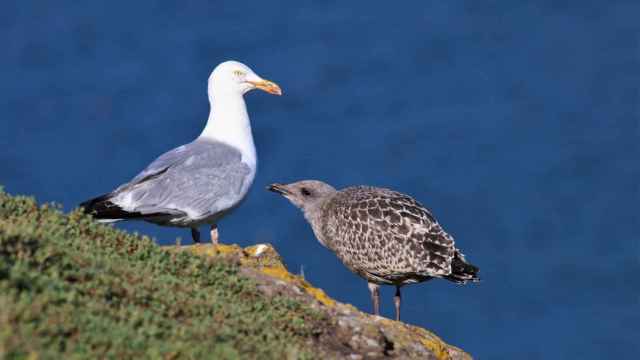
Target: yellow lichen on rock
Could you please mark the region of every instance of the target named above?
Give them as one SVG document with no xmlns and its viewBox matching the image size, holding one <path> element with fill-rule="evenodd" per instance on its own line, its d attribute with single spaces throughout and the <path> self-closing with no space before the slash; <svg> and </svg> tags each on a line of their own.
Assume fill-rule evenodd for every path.
<svg viewBox="0 0 640 360">
<path fill-rule="evenodd" d="M 219 254 L 220 255 L 224 255 L 235 254 L 242 251 L 241 247 L 235 244 L 228 245 L 222 244 L 220 244 L 216 246 L 209 246 L 210 250 L 207 251 L 212 252 Z"/>
<path fill-rule="evenodd" d="M 288 272 L 288 270 L 283 266 L 279 267 L 266 267 L 258 270 L 270 276 L 275 277 L 279 279 L 296 285 L 302 289 L 317 300 L 323 304 L 331 307 L 335 305 L 335 301 L 326 295 L 326 294 L 323 290 L 316 288 L 312 286 L 300 276 L 294 275 Z"/>
<path fill-rule="evenodd" d="M 214 246 L 209 244 L 193 244 L 195 245 L 181 246 L 167 246 L 166 248 L 174 250 L 187 250 L 195 254 L 200 255 L 204 255 L 212 257 L 214 256 L 234 254 L 242 252 L 242 248 L 235 244 L 229 245 L 219 244 L 218 246 Z"/>
<path fill-rule="evenodd" d="M 305 290 L 305 291 L 311 295 L 317 300 L 327 306 L 331 307 L 335 306 L 336 302 L 325 293 L 322 289 L 316 288 L 312 286 L 307 282 L 305 280 L 301 280 L 302 286 Z"/>
<path fill-rule="evenodd" d="M 447 345 L 443 341 L 438 338 L 437 339 L 425 337 L 421 337 L 420 341 L 424 346 L 430 350 L 437 356 L 439 360 L 450 360 L 451 358 Z"/>
</svg>

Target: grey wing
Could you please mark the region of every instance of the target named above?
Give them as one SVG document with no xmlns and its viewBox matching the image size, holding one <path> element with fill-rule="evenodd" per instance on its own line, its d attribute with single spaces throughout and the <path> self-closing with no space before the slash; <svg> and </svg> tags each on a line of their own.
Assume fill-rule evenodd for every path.
<svg viewBox="0 0 640 360">
<path fill-rule="evenodd" d="M 114 193 L 113 201 L 127 211 L 134 211 L 143 214 L 168 214 L 177 216 L 170 221 L 183 226 L 226 210 L 235 205 L 243 196 L 248 186 L 250 167 L 241 161 L 241 155 L 238 150 L 222 143 L 195 141 L 164 154 L 153 162 L 130 182 L 119 187 Z"/>
<path fill-rule="evenodd" d="M 197 146 L 192 143 L 177 147 L 163 154 L 157 158 L 142 171 L 137 175 L 128 183 L 121 186 L 118 190 L 122 188 L 143 182 L 148 179 L 165 171 L 170 167 L 178 165 L 185 161 L 197 150 Z"/>
</svg>

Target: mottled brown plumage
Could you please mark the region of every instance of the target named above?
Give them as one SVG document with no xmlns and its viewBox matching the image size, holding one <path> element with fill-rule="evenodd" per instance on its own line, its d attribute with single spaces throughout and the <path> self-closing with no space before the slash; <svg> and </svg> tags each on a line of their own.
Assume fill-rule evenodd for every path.
<svg viewBox="0 0 640 360">
<path fill-rule="evenodd" d="M 395 298 L 397 319 L 399 319 L 400 287 L 407 284 L 425 281 L 435 278 L 442 278 L 459 283 L 478 280 L 478 268 L 466 262 L 462 253 L 455 248 L 454 239 L 444 231 L 429 210 L 407 195 L 387 189 L 365 186 L 351 187 L 338 191 L 329 185 L 315 180 L 306 180 L 287 185 L 272 184 L 270 190 L 280 193 L 302 209 L 316 236 L 322 244 L 334 252 L 348 268 L 368 281 L 376 315 L 379 307 L 378 285 L 395 285 L 397 289 Z"/>
</svg>

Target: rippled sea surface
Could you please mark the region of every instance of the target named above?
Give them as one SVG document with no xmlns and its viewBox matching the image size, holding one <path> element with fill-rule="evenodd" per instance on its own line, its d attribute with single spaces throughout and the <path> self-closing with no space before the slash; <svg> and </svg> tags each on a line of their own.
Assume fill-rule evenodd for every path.
<svg viewBox="0 0 640 360">
<path fill-rule="evenodd" d="M 367 311 L 371 308 L 366 283 L 351 273 L 316 241 L 301 214 L 283 199 L 263 189 L 268 183 L 317 178 L 339 187 L 362 184 L 390 187 L 412 195 L 431 209 L 472 263 L 479 265 L 484 282 L 463 287 L 437 280 L 403 289 L 403 320 L 426 327 L 480 359 L 582 359 L 629 358 L 640 351 L 640 238 L 638 231 L 640 108 L 640 4 L 636 1 L 539 1 L 534 4 L 509 1 L 415 1 L 383 5 L 370 2 L 279 2 L 193 1 L 159 5 L 129 1 L 95 3 L 23 1 L 5 3 L 0 18 L 0 182 L 9 193 L 34 194 L 39 200 L 60 202 L 68 211 L 85 198 L 104 193 L 129 179 L 158 155 L 199 135 L 208 115 L 206 80 L 214 65 L 229 58 L 239 60 L 281 85 L 286 95 L 278 98 L 255 92 L 247 96 L 259 158 L 258 175 L 246 203 L 220 224 L 222 241 L 246 244 L 273 242 L 294 273 L 303 268 L 307 278 L 336 298 Z M 161 245 L 189 239 L 188 231 L 131 222 L 117 226 L 153 235 Z M 393 316 L 392 288 L 382 290 L 384 315 Z"/>
</svg>

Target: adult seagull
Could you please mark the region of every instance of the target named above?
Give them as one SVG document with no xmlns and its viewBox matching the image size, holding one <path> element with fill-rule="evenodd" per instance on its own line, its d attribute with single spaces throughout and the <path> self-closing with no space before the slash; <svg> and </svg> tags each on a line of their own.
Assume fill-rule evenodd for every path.
<svg viewBox="0 0 640 360">
<path fill-rule="evenodd" d="M 250 122 L 243 95 L 255 88 L 280 96 L 282 92 L 278 85 L 259 76 L 244 64 L 234 61 L 227 61 L 218 65 L 211 74 L 208 81 L 208 94 L 210 105 L 210 114 L 202 134 L 192 142 L 178 147 L 160 156 L 129 182 L 122 185 L 111 192 L 84 202 L 79 205 L 101 222 L 111 222 L 123 220 L 142 220 L 164 226 L 190 227 L 194 242 L 200 243 L 200 233 L 198 229 L 201 225 L 210 225 L 211 239 L 215 246 L 218 242 L 217 222 L 241 203 L 253 182 L 256 172 L 257 160 Z"/>
</svg>

